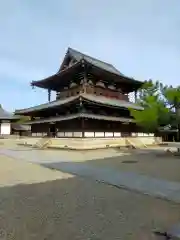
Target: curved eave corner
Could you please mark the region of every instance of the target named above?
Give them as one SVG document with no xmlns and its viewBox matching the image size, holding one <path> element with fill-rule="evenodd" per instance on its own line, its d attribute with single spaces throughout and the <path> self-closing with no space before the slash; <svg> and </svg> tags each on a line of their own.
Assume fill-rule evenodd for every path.
<svg viewBox="0 0 180 240">
<path fill-rule="evenodd" d="M 51 81 L 55 76 L 56 78 L 57 74 L 53 74 L 55 75 L 52 75 L 48 77 L 41 80 L 33 81 L 35 80 L 31 81 L 30 85 L 33 87 L 37 87 L 44 88 L 44 85 L 46 85 L 50 79 Z"/>
</svg>

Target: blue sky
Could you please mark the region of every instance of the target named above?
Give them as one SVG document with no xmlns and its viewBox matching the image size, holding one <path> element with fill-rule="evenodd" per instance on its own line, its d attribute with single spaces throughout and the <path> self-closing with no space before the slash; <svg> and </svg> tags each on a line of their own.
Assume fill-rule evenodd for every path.
<svg viewBox="0 0 180 240">
<path fill-rule="evenodd" d="M 0 103 L 9 111 L 42 103 L 47 101 L 47 92 L 40 89 L 31 90 L 30 83 L 33 80 L 38 80 L 48 76 L 56 72 L 59 67 L 65 53 L 69 46 L 90 55 L 113 64 L 123 73 L 136 79 L 143 80 L 151 78 L 155 80 L 160 80 L 167 84 L 171 84 L 175 86 L 180 82 L 180 0 L 93 0 L 89 1 L 81 0 L 7 0 L 5 1 L 0 1 L 0 60 Z"/>
</svg>

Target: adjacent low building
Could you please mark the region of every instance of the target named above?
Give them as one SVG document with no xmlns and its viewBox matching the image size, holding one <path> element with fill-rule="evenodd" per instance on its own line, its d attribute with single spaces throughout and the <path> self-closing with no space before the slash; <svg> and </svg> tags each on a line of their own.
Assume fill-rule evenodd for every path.
<svg viewBox="0 0 180 240">
<path fill-rule="evenodd" d="M 12 131 L 12 129 L 11 124 L 15 122 L 19 119 L 19 116 L 13 115 L 15 114 L 10 113 L 3 109 L 2 105 L 0 105 L 0 135 L 10 135 Z"/>
<path fill-rule="evenodd" d="M 0 106 L 0 136 L 7 136 L 12 135 L 25 136 L 29 135 L 30 130 L 30 126 L 26 124 L 26 125 L 18 123 L 20 116 L 16 115 L 13 114 L 8 112 L 4 109 L 3 108 L 1 104 Z"/>
<path fill-rule="evenodd" d="M 21 136 L 31 136 L 31 130 L 30 126 L 26 124 L 22 124 L 18 123 L 14 122 L 16 123 L 12 123 L 11 126 L 11 131 L 12 135 Z"/>
</svg>

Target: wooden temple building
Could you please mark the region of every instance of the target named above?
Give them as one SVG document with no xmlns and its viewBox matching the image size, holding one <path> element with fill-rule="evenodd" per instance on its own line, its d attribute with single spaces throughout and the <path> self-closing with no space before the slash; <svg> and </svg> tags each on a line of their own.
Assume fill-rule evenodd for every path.
<svg viewBox="0 0 180 240">
<path fill-rule="evenodd" d="M 12 113 L 8 112 L 3 108 L 1 104 L 0 105 L 0 137 L 8 137 L 10 135 L 27 135 L 29 125 L 23 125 L 18 123 L 18 121 L 20 118 L 19 116 L 15 115 Z"/>
<path fill-rule="evenodd" d="M 128 95 L 132 92 L 136 92 L 142 86 L 143 82 L 135 80 L 124 75 L 120 72 L 112 65 L 101 61 L 69 48 L 57 73 L 42 80 L 34 81 L 30 82 L 32 86 L 47 89 L 48 93 L 48 99 L 47 103 L 24 109 L 16 110 L 15 114 L 27 116 L 31 116 L 31 120 L 27 123 L 31 125 L 31 130 L 32 136 L 38 137 L 49 136 L 59 138 L 119 138 L 125 136 L 136 136 L 140 130 L 130 115 L 129 108 L 132 108 L 141 111 L 142 107 L 130 102 Z M 56 100 L 51 102 L 51 92 L 56 91 Z"/>
</svg>

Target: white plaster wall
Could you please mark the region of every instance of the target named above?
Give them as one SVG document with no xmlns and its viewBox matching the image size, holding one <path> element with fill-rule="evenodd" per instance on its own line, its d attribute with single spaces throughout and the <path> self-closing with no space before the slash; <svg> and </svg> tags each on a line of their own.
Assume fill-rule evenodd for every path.
<svg viewBox="0 0 180 240">
<path fill-rule="evenodd" d="M 113 132 L 105 132 L 105 137 L 113 137 Z"/>
<path fill-rule="evenodd" d="M 121 132 L 114 132 L 114 137 L 121 137 Z"/>
<path fill-rule="evenodd" d="M 9 123 L 1 123 L 0 126 L 0 134 L 3 135 L 10 135 L 11 131 L 11 124 Z"/>
<path fill-rule="evenodd" d="M 42 137 L 43 135 L 43 133 L 41 131 L 40 133 L 38 132 L 36 136 L 38 137 Z"/>
<path fill-rule="evenodd" d="M 57 132 L 57 137 L 64 137 L 64 132 Z"/>
<path fill-rule="evenodd" d="M 82 132 L 74 132 L 74 137 L 82 137 Z"/>
<path fill-rule="evenodd" d="M 84 136 L 87 137 L 92 137 L 90 138 L 94 137 L 94 132 L 84 132 Z"/>
<path fill-rule="evenodd" d="M 73 132 L 65 132 L 65 137 L 73 137 Z"/>
<path fill-rule="evenodd" d="M 95 137 L 104 137 L 104 132 L 95 132 Z"/>
</svg>

